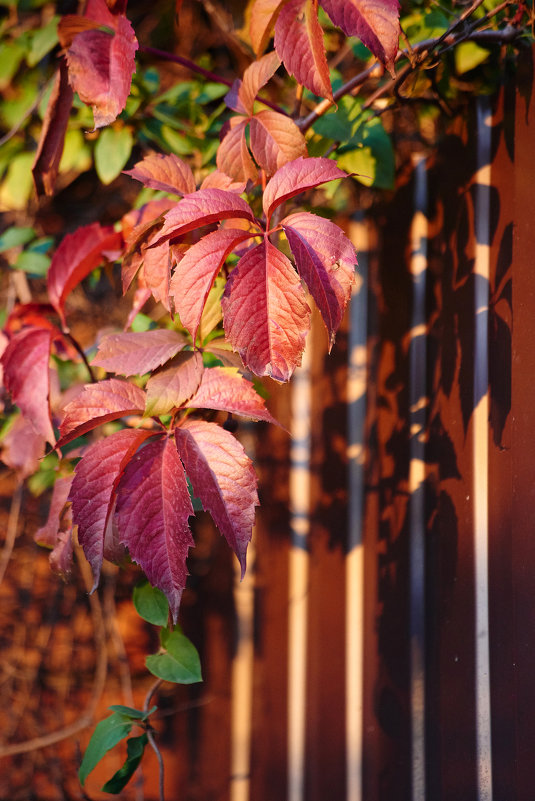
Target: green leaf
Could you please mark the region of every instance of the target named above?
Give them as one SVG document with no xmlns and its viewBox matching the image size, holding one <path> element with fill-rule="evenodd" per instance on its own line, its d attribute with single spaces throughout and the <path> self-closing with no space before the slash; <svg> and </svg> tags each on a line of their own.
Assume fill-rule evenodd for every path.
<svg viewBox="0 0 535 801">
<path fill-rule="evenodd" d="M 131 730 L 133 724 L 131 718 L 119 713 L 113 713 L 112 715 L 98 723 L 86 749 L 78 774 L 81 783 L 83 786 L 87 777 L 105 755 L 112 748 L 123 739 L 127 737 Z"/>
<path fill-rule="evenodd" d="M 66 132 L 64 147 L 59 167 L 59 172 L 62 173 L 70 171 L 83 172 L 89 169 L 92 164 L 92 158 L 90 150 L 81 131 L 76 129 L 73 129 Z"/>
<path fill-rule="evenodd" d="M 0 45 L 0 89 L 4 89 L 8 87 L 12 79 L 17 71 L 26 51 L 25 46 L 16 41 Z"/>
<path fill-rule="evenodd" d="M 9 166 L 7 171 L 7 175 L 2 184 L 0 190 L 0 206 L 4 206 L 4 210 L 24 210 L 33 188 L 33 182 L 31 170 L 34 158 L 34 153 L 20 153 L 14 157 Z"/>
<path fill-rule="evenodd" d="M 143 619 L 154 625 L 161 626 L 166 626 L 168 621 L 169 609 L 168 602 L 162 591 L 157 588 L 153 587 L 146 581 L 134 587 L 133 596 L 133 602 L 137 612 Z"/>
<path fill-rule="evenodd" d="M 102 788 L 103 792 L 114 794 L 119 794 L 126 785 L 138 767 L 143 756 L 145 747 L 148 741 L 147 733 L 145 733 L 137 737 L 127 739 L 127 758 L 124 764 Z"/>
<path fill-rule="evenodd" d="M 53 49 L 58 42 L 57 25 L 58 27 L 59 16 L 54 16 L 47 25 L 40 29 L 36 30 L 31 39 L 30 49 L 26 59 L 28 66 L 33 67 L 37 65 L 45 55 Z"/>
<path fill-rule="evenodd" d="M 455 65 L 457 74 L 461 75 L 475 68 L 488 59 L 490 52 L 473 42 L 465 42 L 458 45 L 455 50 Z"/>
<path fill-rule="evenodd" d="M 3 232 L 0 236 L 0 252 L 4 252 L 12 248 L 27 244 L 30 241 L 35 238 L 35 232 L 33 228 L 29 227 L 22 227 L 12 226 Z"/>
<path fill-rule="evenodd" d="M 113 705 L 108 708 L 114 712 L 117 712 L 134 719 L 146 720 L 157 708 L 157 706 L 153 706 L 150 710 L 146 712 L 130 707 L 122 705 Z"/>
<path fill-rule="evenodd" d="M 25 251 L 19 255 L 14 265 L 14 268 L 34 276 L 42 277 L 46 275 L 52 259 L 46 255 L 37 251 Z"/>
<path fill-rule="evenodd" d="M 387 189 L 393 188 L 395 177 L 395 159 L 391 139 L 384 129 L 380 118 L 370 118 L 359 125 L 353 137 L 342 147 L 338 151 L 336 161 L 340 168 L 352 173 L 356 173 L 355 178 L 364 185 Z"/>
<path fill-rule="evenodd" d="M 195 647 L 187 637 L 177 630 L 171 632 L 167 629 L 162 629 L 161 634 L 162 646 L 166 649 L 166 653 L 159 653 L 146 657 L 146 666 L 152 674 L 164 680 L 181 684 L 189 684 L 202 681 L 201 669 L 199 656 Z"/>
<path fill-rule="evenodd" d="M 119 175 L 129 159 L 133 145 L 133 137 L 131 129 L 125 127 L 123 128 L 105 128 L 100 134 L 95 147 L 95 166 L 98 176 L 103 184 L 108 185 Z"/>
</svg>

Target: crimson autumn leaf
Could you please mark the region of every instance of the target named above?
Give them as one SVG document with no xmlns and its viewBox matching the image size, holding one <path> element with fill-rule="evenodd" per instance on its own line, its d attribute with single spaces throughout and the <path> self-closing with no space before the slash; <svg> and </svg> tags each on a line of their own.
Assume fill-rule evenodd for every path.
<svg viewBox="0 0 535 801">
<path fill-rule="evenodd" d="M 116 514 L 120 540 L 128 549 L 132 559 L 140 565 L 151 584 L 164 592 L 168 599 L 172 618 L 176 621 L 182 592 L 185 586 L 187 574 L 185 562 L 189 549 L 194 543 L 188 524 L 188 519 L 193 512 L 183 467 L 173 439 L 165 438 L 147 444 L 128 464 L 119 485 Z"/>
<path fill-rule="evenodd" d="M 113 378 L 93 384 L 89 384 L 65 407 L 63 420 L 60 426 L 61 437 L 57 444 L 59 448 L 76 438 L 104 423 L 113 420 L 132 414 L 142 414 L 145 404 L 145 393 L 138 387 L 128 382 Z"/>
<path fill-rule="evenodd" d="M 175 308 L 179 315 L 181 323 L 191 334 L 195 341 L 207 297 L 216 277 L 227 257 L 238 244 L 251 237 L 251 233 L 231 228 L 223 228 L 208 234 L 191 246 L 176 267 L 170 283 L 170 292 L 174 299 Z"/>
<path fill-rule="evenodd" d="M 186 339 L 176 331 L 165 329 L 157 329 L 144 332 L 130 332 L 107 335 L 99 344 L 97 354 L 92 361 L 93 365 L 104 368 L 109 372 L 115 372 L 126 376 L 139 375 L 150 372 L 174 357 L 187 343 Z"/>
<path fill-rule="evenodd" d="M 334 161 L 324 158 L 299 158 L 294 161 L 287 163 L 279 169 L 267 184 L 263 197 L 263 207 L 268 223 L 274 210 L 285 201 L 307 190 L 326 182 L 347 176 L 348 175 L 337 167 Z"/>
<path fill-rule="evenodd" d="M 30 422 L 23 414 L 12 417 L 7 428 L 3 430 L 0 441 L 0 458 L 7 466 L 16 471 L 21 479 L 26 478 L 38 469 L 40 461 L 45 454 L 46 439 L 40 434 L 36 432 Z"/>
<path fill-rule="evenodd" d="M 334 24 L 342 29 L 347 36 L 357 36 L 387 68 L 393 74 L 394 72 L 394 61 L 397 55 L 400 31 L 399 18 L 400 6 L 398 0 L 320 0 L 320 3 Z"/>
<path fill-rule="evenodd" d="M 172 207 L 173 203 L 169 198 L 150 201 L 140 209 L 128 212 L 122 219 L 122 230 L 126 245 L 125 252 L 122 263 L 122 272 L 123 294 L 127 291 L 138 270 L 142 267 L 140 275 L 141 283 L 145 282 L 145 260 L 146 250 L 149 244 L 155 238 L 155 233 L 164 221 L 162 215 Z M 167 286 L 169 279 L 169 253 L 167 249 L 162 249 L 149 261 L 147 270 L 151 291 L 158 291 L 162 284 L 162 276 L 158 274 L 157 266 L 163 259 L 165 270 L 167 274 L 163 283 Z"/>
<path fill-rule="evenodd" d="M 147 383 L 146 388 L 147 395 L 145 412 L 145 416 L 156 416 L 168 413 L 171 409 L 183 406 L 190 397 L 196 392 L 203 374 L 203 361 L 201 352 L 181 352 L 172 364 L 153 374 Z"/>
<path fill-rule="evenodd" d="M 246 550 L 251 537 L 255 514 L 255 507 L 258 503 L 256 476 L 251 462 L 240 443 L 229 433 L 216 424 L 200 420 L 185 419 L 175 430 L 177 448 L 195 493 L 200 499 L 205 510 L 209 511 L 218 528 L 238 557 L 244 576 L 246 564 Z"/>
<path fill-rule="evenodd" d="M 143 430 L 126 429 L 115 433 L 89 446 L 76 467 L 69 498 L 72 502 L 73 521 L 78 527 L 78 539 L 86 557 L 91 566 L 94 579 L 93 591 L 98 584 L 104 553 L 105 535 L 116 498 L 117 487 L 122 474 L 128 462 L 138 448 L 154 432 Z"/>
<path fill-rule="evenodd" d="M 135 164 L 133 169 L 123 172 L 127 175 L 141 182 L 145 186 L 157 190 L 162 190 L 173 194 L 184 195 L 195 192 L 196 188 L 195 180 L 189 165 L 173 154 L 166 155 L 152 154 Z"/>
<path fill-rule="evenodd" d="M 239 353 L 245 364 L 257 375 L 268 375 L 279 381 L 287 381 L 300 361 L 309 327 L 310 312 L 301 283 L 289 260 L 266 239 L 243 256 L 229 278 L 222 301 L 224 325 L 228 340 Z"/>
<path fill-rule="evenodd" d="M 233 192 L 214 188 L 200 190 L 185 197 L 169 211 L 164 216 L 164 224 L 158 233 L 158 237 L 152 245 L 160 245 L 164 240 L 175 238 L 205 225 L 231 218 L 243 218 L 255 222 L 254 214 L 248 204 Z"/>
<path fill-rule="evenodd" d="M 20 331 L 11 338 L 1 358 L 4 375 L 4 385 L 11 395 L 13 401 L 18 407 L 37 433 L 43 436 L 52 446 L 56 443 L 50 416 L 49 399 L 50 384 L 49 379 L 49 364 L 53 331 L 47 328 L 30 328 Z"/>
<path fill-rule="evenodd" d="M 65 530 L 65 526 L 62 523 L 62 514 L 68 499 L 74 475 L 59 477 L 55 481 L 47 520 L 44 526 L 40 527 L 34 536 L 34 541 L 41 545 L 52 548 L 56 546 L 60 530 Z"/>
<path fill-rule="evenodd" d="M 255 390 L 253 384 L 242 375 L 236 367 L 213 367 L 204 370 L 199 388 L 187 403 L 188 408 L 211 409 L 224 411 L 257 420 L 262 420 L 279 425 L 278 421 L 273 417 L 265 407 L 264 399 Z"/>
<path fill-rule="evenodd" d="M 275 48 L 289 74 L 315 94 L 332 100 L 332 91 L 323 38 L 323 31 L 317 17 L 318 11 L 318 0 L 290 0 L 281 10 L 275 25 Z"/>
<path fill-rule="evenodd" d="M 74 232 L 65 236 L 54 255 L 48 272 L 47 281 L 48 293 L 50 301 L 61 318 L 63 326 L 66 327 L 64 311 L 65 299 L 75 286 L 79 283 L 96 267 L 102 262 L 107 251 L 112 253 L 121 247 L 122 239 L 121 234 L 116 232 L 110 227 L 103 227 L 98 222 L 78 229 Z"/>
<path fill-rule="evenodd" d="M 73 91 L 68 82 L 68 72 L 65 58 L 62 56 L 48 104 L 32 169 L 37 195 L 52 195 L 63 151 L 66 131 L 73 100 Z"/>
<path fill-rule="evenodd" d="M 301 212 L 289 216 L 280 222 L 286 235 L 299 272 L 306 284 L 319 309 L 329 333 L 331 347 L 351 293 L 351 287 L 355 279 L 356 256 L 354 247 L 338 226 L 328 220 L 306 212 Z"/>
<path fill-rule="evenodd" d="M 69 82 L 84 103 L 92 106 L 94 117 L 94 129 L 100 128 L 113 122 L 125 107 L 130 90 L 132 76 L 135 71 L 135 53 L 138 48 L 138 43 L 131 25 L 124 14 L 112 14 L 106 4 L 105 0 L 88 0 L 83 18 L 69 15 L 61 20 L 58 27 L 59 36 L 64 42 L 72 37 L 72 41 L 66 52 L 66 57 L 69 73 Z M 72 36 L 77 24 L 80 31 Z"/>
</svg>

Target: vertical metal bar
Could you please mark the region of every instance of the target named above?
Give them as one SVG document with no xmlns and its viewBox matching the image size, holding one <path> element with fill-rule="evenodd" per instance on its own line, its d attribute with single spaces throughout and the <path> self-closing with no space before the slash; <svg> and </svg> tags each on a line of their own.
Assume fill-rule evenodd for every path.
<svg viewBox="0 0 535 801">
<path fill-rule="evenodd" d="M 488 317 L 490 260 L 490 230 L 491 126 L 491 112 L 489 98 L 482 96 L 477 100 L 478 170 L 476 174 L 475 215 L 476 246 L 474 272 L 475 276 L 475 354 L 474 377 L 473 450 L 473 497 L 474 519 L 476 644 L 476 738 L 478 769 L 478 801 L 492 801 L 491 706 L 490 702 L 488 568 L 488 431 L 489 409 L 488 386 Z"/>
<path fill-rule="evenodd" d="M 292 380 L 291 399 L 291 431 L 292 441 L 290 455 L 290 506 L 292 541 L 289 557 L 288 687 L 288 801 L 302 801 L 304 794 L 305 756 L 306 684 L 307 629 L 308 613 L 308 576 L 309 566 L 308 545 L 310 497 L 310 439 L 311 421 L 310 342 L 303 355 L 302 366 L 296 370 Z"/>
<path fill-rule="evenodd" d="M 362 801 L 363 723 L 363 669 L 364 587 L 363 531 L 364 511 L 364 445 L 366 404 L 368 276 L 369 246 L 368 227 L 361 219 L 352 224 L 350 233 L 358 251 L 358 274 L 361 279 L 353 292 L 350 310 L 347 399 L 348 403 L 348 487 L 349 509 L 348 551 L 346 559 L 346 737 L 346 769 L 347 801 Z"/>
<path fill-rule="evenodd" d="M 410 503 L 409 507 L 410 523 L 410 603 L 411 747 L 412 801 L 424 801 L 426 794 L 425 729 L 425 497 L 424 492 L 425 470 L 425 435 L 427 392 L 426 345 L 427 328 L 426 321 L 426 284 L 428 231 L 427 210 L 427 178 L 426 163 L 423 157 L 415 158 L 414 173 L 414 215 L 411 227 L 411 242 L 410 267 L 413 283 L 410 358 L 409 396 L 410 400 L 410 460 L 409 481 Z"/>
</svg>

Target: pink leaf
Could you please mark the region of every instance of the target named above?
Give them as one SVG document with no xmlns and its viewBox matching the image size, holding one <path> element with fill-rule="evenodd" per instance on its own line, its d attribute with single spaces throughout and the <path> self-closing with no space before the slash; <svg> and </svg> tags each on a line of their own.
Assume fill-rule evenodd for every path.
<svg viewBox="0 0 535 801">
<path fill-rule="evenodd" d="M 133 414 L 141 414 L 145 405 L 145 393 L 138 387 L 128 382 L 116 379 L 110 379 L 94 384 L 86 385 L 80 393 L 65 408 L 65 415 L 60 427 L 61 437 L 56 447 L 61 447 L 69 442 L 103 423 Z"/>
<path fill-rule="evenodd" d="M 269 177 L 285 164 L 307 154 L 306 142 L 303 135 L 294 122 L 290 118 L 270 109 L 265 109 L 258 112 L 250 121 L 250 136 L 251 150 L 256 161 L 266 172 Z"/>
<path fill-rule="evenodd" d="M 189 548 L 195 545 L 187 522 L 193 512 L 183 467 L 178 455 L 175 442 L 166 438 L 149 444 L 138 453 L 128 466 L 120 483 L 117 505 L 117 520 L 121 542 L 127 547 L 133 560 L 141 566 L 151 584 L 162 590 L 168 598 L 172 617 L 176 621 L 181 597 L 187 578 L 186 560 Z"/>
<path fill-rule="evenodd" d="M 40 434 L 35 431 L 30 421 L 22 415 L 16 415 L 2 435 L 0 443 L 0 459 L 9 467 L 15 470 L 21 478 L 26 478 L 38 469 L 40 460 L 45 454 L 46 439 Z"/>
<path fill-rule="evenodd" d="M 255 514 L 255 507 L 258 503 L 256 476 L 251 462 L 240 443 L 229 433 L 216 424 L 198 420 L 185 420 L 175 431 L 177 447 L 196 495 L 200 498 L 205 510 L 209 511 L 215 523 L 239 559 L 243 577 L 246 565 L 246 550 L 251 537 Z"/>
<path fill-rule="evenodd" d="M 61 530 L 65 530 L 65 525 L 62 525 L 63 514 L 64 508 L 67 502 L 74 475 L 64 477 L 60 477 L 55 480 L 47 521 L 44 526 L 40 527 L 34 536 L 34 541 L 41 545 L 48 547 L 55 547 L 58 541 L 58 535 Z M 68 522 L 72 525 L 72 519 Z"/>
<path fill-rule="evenodd" d="M 93 591 L 98 584 L 104 553 L 104 541 L 109 519 L 115 500 L 118 483 L 128 462 L 138 448 L 154 432 L 141 430 L 125 429 L 109 436 L 88 447 L 83 457 L 77 465 L 69 497 L 72 502 L 73 521 L 78 527 L 78 538 L 86 557 L 92 568 L 94 579 Z"/>
<path fill-rule="evenodd" d="M 214 170 L 207 175 L 203 180 L 200 189 L 211 188 L 217 188 L 233 192 L 240 194 L 245 191 L 246 181 L 233 181 L 231 177 L 227 174 L 218 170 Z"/>
<path fill-rule="evenodd" d="M 318 21 L 318 0 L 292 0 L 282 8 L 275 26 L 275 47 L 289 74 L 315 94 L 332 100 L 332 91 L 323 38 L 323 31 Z"/>
<path fill-rule="evenodd" d="M 103 261 L 105 252 L 117 250 L 121 245 L 122 239 L 120 234 L 113 231 L 112 227 L 103 227 L 96 223 L 78 229 L 73 233 L 65 236 L 53 257 L 48 273 L 47 281 L 49 298 L 65 326 L 64 306 L 66 297 L 78 283 L 82 281 L 89 273 Z"/>
<path fill-rule="evenodd" d="M 287 381 L 300 361 L 309 325 L 310 313 L 300 281 L 288 259 L 269 242 L 265 241 L 249 251 L 240 261 L 228 280 L 222 302 L 225 330 L 229 341 L 238 352 L 246 365 L 257 375 L 269 375 L 278 381 Z"/>
<path fill-rule="evenodd" d="M 171 256 L 169 242 L 167 241 L 155 247 L 150 247 L 150 242 L 143 252 L 143 277 L 147 287 L 151 290 L 152 295 L 156 301 L 161 303 L 167 311 L 170 311 L 169 298 L 169 290 L 171 266 Z"/>
<path fill-rule="evenodd" d="M 266 408 L 264 400 L 255 390 L 253 384 L 241 375 L 238 369 L 231 367 L 213 367 L 204 371 L 199 388 L 187 404 L 188 408 L 211 409 L 225 411 L 254 419 L 279 424 Z"/>
<path fill-rule="evenodd" d="M 148 381 L 146 386 L 147 394 L 145 416 L 156 416 L 168 413 L 171 409 L 183 406 L 186 402 L 197 390 L 203 373 L 203 361 L 202 356 L 198 351 L 194 352 L 183 352 L 174 360 L 174 364 L 154 374 Z"/>
<path fill-rule="evenodd" d="M 153 154 L 146 157 L 135 165 L 133 169 L 123 172 L 141 182 L 145 186 L 157 190 L 161 190 L 180 195 L 185 195 L 195 192 L 196 188 L 195 180 L 189 165 L 173 154 L 167 155 Z"/>
<path fill-rule="evenodd" d="M 275 51 L 273 51 L 255 61 L 244 71 L 243 80 L 239 82 L 238 97 L 241 102 L 241 106 L 236 109 L 239 113 L 244 113 L 247 115 L 253 115 L 254 102 L 259 90 L 270 80 L 280 65 L 280 59 Z"/>
<path fill-rule="evenodd" d="M 132 303 L 132 307 L 125 324 L 125 330 L 131 326 L 135 318 L 144 306 L 151 296 L 151 292 L 148 288 L 140 287 L 135 291 Z"/>
<path fill-rule="evenodd" d="M 281 167 L 268 183 L 263 196 L 263 208 L 268 220 L 275 209 L 285 201 L 303 192 L 326 182 L 340 178 L 346 177 L 346 173 L 338 168 L 332 160 L 324 158 L 300 158 Z"/>
<path fill-rule="evenodd" d="M 218 230 L 208 234 L 199 241 L 190 247 L 186 254 L 177 265 L 170 284 L 170 290 L 182 325 L 189 330 L 195 340 L 207 297 L 215 279 L 227 257 L 238 244 L 251 237 L 250 233 L 231 228 Z"/>
<path fill-rule="evenodd" d="M 142 375 L 155 369 L 176 355 L 187 344 L 187 340 L 175 330 L 157 329 L 144 332 L 131 332 L 107 335 L 99 344 L 97 354 L 91 364 L 104 368 L 109 372 L 119 373 L 126 376 L 135 375 Z"/>
<path fill-rule="evenodd" d="M 131 25 L 123 14 L 113 15 L 108 9 L 104 0 L 88 0 L 85 13 L 85 18 L 111 30 L 112 34 L 100 29 L 87 29 L 75 35 L 69 48 L 66 53 L 70 83 L 82 101 L 93 108 L 95 129 L 108 125 L 113 122 L 125 107 L 130 90 L 132 76 L 135 71 L 135 53 L 138 48 L 138 43 Z"/>
<path fill-rule="evenodd" d="M 65 530 L 58 531 L 57 542 L 49 557 L 49 563 L 52 571 L 57 574 L 63 577 L 68 577 L 72 569 L 73 555 L 72 530 L 72 525 Z"/>
<path fill-rule="evenodd" d="M 261 54 L 265 49 L 269 41 L 274 24 L 281 9 L 285 5 L 285 0 L 255 0 L 251 8 L 250 29 L 250 36 L 254 51 L 257 56 Z"/>
<path fill-rule="evenodd" d="M 281 224 L 289 242 L 297 267 L 320 311 L 329 333 L 331 346 L 351 293 L 351 287 L 355 280 L 356 255 L 354 246 L 338 226 L 328 220 L 309 213 L 304 212 L 291 215 L 283 220 Z"/>
<path fill-rule="evenodd" d="M 4 383 L 12 398 L 35 431 L 52 444 L 56 443 L 51 421 L 49 405 L 49 365 L 52 336 L 52 330 L 37 328 L 24 329 L 12 337 L 1 358 L 4 371 Z"/>
<path fill-rule="evenodd" d="M 387 68 L 394 75 L 394 61 L 397 54 L 400 33 L 399 18 L 399 0 L 320 0 L 320 3 L 335 25 L 341 28 L 347 36 L 357 36 Z"/>
<path fill-rule="evenodd" d="M 247 203 L 234 193 L 219 189 L 202 189 L 193 194 L 188 195 L 165 214 L 163 227 L 159 232 L 158 239 L 152 244 L 157 245 L 167 239 L 175 238 L 203 226 L 229 218 L 244 218 L 254 222 L 255 220 L 253 212 Z"/>
<path fill-rule="evenodd" d="M 246 183 L 249 180 L 256 180 L 258 173 L 248 149 L 245 133 L 248 119 L 240 116 L 231 119 L 228 131 L 223 138 L 217 152 L 216 160 L 218 168 L 232 179 Z"/>
</svg>

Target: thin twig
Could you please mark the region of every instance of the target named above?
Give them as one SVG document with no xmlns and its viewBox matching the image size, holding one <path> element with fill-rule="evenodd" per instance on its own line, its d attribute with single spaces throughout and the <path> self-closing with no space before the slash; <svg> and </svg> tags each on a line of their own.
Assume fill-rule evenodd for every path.
<svg viewBox="0 0 535 801">
<path fill-rule="evenodd" d="M 22 482 L 19 481 L 15 490 L 11 503 L 8 521 L 6 531 L 6 537 L 3 546 L 0 561 L 0 585 L 4 578 L 7 567 L 11 558 L 16 538 L 17 532 L 23 491 Z"/>
<path fill-rule="evenodd" d="M 72 335 L 70 332 L 63 331 L 64 335 L 74 347 L 82 359 L 88 371 L 90 378 L 91 383 L 98 383 L 95 375 L 82 347 Z"/>
</svg>

